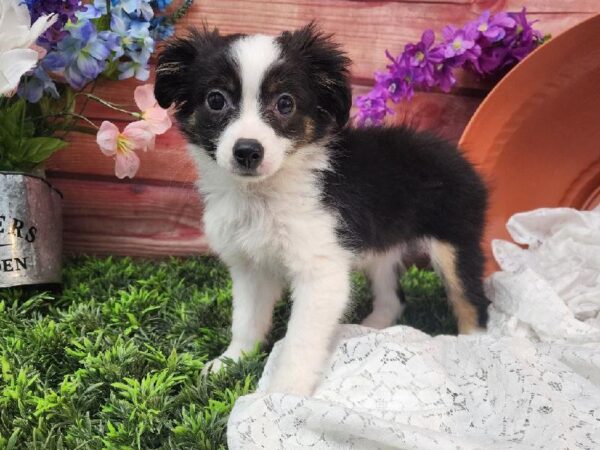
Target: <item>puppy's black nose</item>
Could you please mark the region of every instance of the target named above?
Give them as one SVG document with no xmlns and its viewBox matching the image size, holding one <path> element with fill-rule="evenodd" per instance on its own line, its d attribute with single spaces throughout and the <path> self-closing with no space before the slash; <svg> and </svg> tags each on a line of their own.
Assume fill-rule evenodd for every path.
<svg viewBox="0 0 600 450">
<path fill-rule="evenodd" d="M 264 153 L 263 147 L 257 140 L 251 139 L 238 139 L 233 148 L 234 157 L 238 164 L 246 169 L 253 170 L 257 168 L 263 159 Z"/>
</svg>

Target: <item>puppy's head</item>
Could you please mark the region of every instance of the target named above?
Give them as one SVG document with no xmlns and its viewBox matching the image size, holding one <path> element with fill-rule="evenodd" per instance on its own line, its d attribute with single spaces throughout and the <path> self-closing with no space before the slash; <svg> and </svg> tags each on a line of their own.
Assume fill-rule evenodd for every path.
<svg viewBox="0 0 600 450">
<path fill-rule="evenodd" d="M 285 164 L 286 158 L 310 144 L 324 140 L 338 131 L 348 122 L 351 100 L 351 94 L 348 78 L 348 59 L 330 39 L 311 24 L 297 31 L 284 33 L 277 37 L 232 35 L 222 37 L 217 31 L 199 30 L 169 43 L 160 55 L 156 77 L 155 94 L 160 105 L 165 108 L 174 104 L 179 125 L 189 141 L 210 155 L 217 164 L 235 176 L 257 181 L 275 173 Z"/>
</svg>

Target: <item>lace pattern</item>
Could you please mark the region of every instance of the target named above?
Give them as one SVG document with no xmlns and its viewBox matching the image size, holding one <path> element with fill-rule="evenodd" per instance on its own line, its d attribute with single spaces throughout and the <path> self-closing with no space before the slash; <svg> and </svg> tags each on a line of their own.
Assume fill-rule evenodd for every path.
<svg viewBox="0 0 600 450">
<path fill-rule="evenodd" d="M 538 210 L 513 216 L 507 226 L 515 242 L 529 245 L 528 250 L 504 241 L 493 242 L 494 255 L 502 269 L 485 282 L 491 300 L 489 333 L 469 336 L 430 336 L 409 327 L 398 326 L 378 331 L 356 325 L 340 326 L 334 351 L 321 384 L 312 398 L 303 398 L 280 394 L 263 394 L 281 347 L 278 342 L 270 356 L 257 393 L 240 398 L 233 409 L 228 425 L 228 442 L 231 449 L 451 449 L 600 449 L 600 210 L 584 212 L 561 208 Z"/>
</svg>

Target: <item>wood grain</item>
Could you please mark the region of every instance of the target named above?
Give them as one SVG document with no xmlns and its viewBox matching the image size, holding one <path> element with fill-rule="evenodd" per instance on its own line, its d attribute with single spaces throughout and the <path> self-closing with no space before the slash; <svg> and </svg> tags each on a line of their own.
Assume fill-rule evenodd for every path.
<svg viewBox="0 0 600 450">
<path fill-rule="evenodd" d="M 419 3 L 435 5 L 442 4 L 464 5 L 469 6 L 474 11 L 481 12 L 487 9 L 492 11 L 511 10 L 519 9 L 525 5 L 529 11 L 537 12 L 562 12 L 566 13 L 581 12 L 596 13 L 599 9 L 597 0 L 566 0 L 562 1 L 554 0 L 525 0 L 521 2 L 508 1 L 504 0 L 386 0 L 390 3 L 411 4 Z M 381 0 L 348 0 L 348 1 L 360 3 L 377 2 L 381 3 Z"/>
<path fill-rule="evenodd" d="M 335 34 L 335 39 L 340 42 L 353 61 L 352 72 L 355 84 L 372 85 L 372 72 L 384 69 L 387 62 L 384 52 L 387 48 L 394 53 L 400 52 L 405 44 L 418 40 L 425 29 L 431 28 L 439 35 L 446 23 L 459 25 L 473 19 L 485 9 L 518 11 L 525 3 L 531 18 L 541 21 L 535 26 L 544 33 L 557 34 L 600 11 L 600 0 L 535 0 L 526 2 L 515 0 L 479 0 L 423 1 L 411 0 L 399 1 L 297 0 L 223 0 L 216 2 L 197 1 L 178 28 L 180 35 L 189 26 L 201 26 L 204 21 L 211 27 L 217 27 L 224 33 L 258 33 L 275 34 L 302 26 L 311 20 L 316 20 L 325 32 Z M 140 83 L 133 79 L 119 82 L 99 81 L 95 89 L 106 99 L 134 108 L 132 95 L 134 87 Z M 470 73 L 458 72 L 456 92 L 460 93 L 463 89 L 490 90 L 491 83 Z M 129 119 L 123 114 L 108 110 L 91 101 L 85 111 L 91 118 Z"/>
<path fill-rule="evenodd" d="M 107 254 L 150 256 L 198 254 L 207 251 L 207 245 L 201 227 L 201 204 L 198 194 L 191 186 L 159 186 L 138 182 L 132 183 L 109 181 L 99 181 L 72 179 L 49 176 L 50 180 L 64 195 L 64 245 L 66 253 Z"/>
<path fill-rule="evenodd" d="M 459 26 L 475 18 L 485 9 L 518 11 L 526 3 L 530 18 L 542 20 L 537 26 L 544 33 L 556 34 L 589 17 L 600 10 L 600 6 L 596 0 L 575 1 L 543 0 L 526 1 L 518 0 L 453 2 L 395 1 L 298 0 L 229 0 L 214 2 L 198 1 L 182 22 L 181 31 L 187 26 L 200 26 L 205 22 L 212 27 L 217 27 L 224 33 L 254 33 L 275 34 L 300 27 L 314 19 L 326 33 L 334 33 L 353 61 L 353 74 L 355 81 L 370 80 L 375 70 L 384 68 L 387 63 L 384 52 L 388 48 L 393 54 L 401 51 L 406 43 L 419 40 L 423 31 L 429 28 L 434 30 L 438 36 L 445 25 L 454 24 Z M 476 79 L 469 78 L 469 83 L 476 83 Z"/>
<path fill-rule="evenodd" d="M 106 254 L 151 256 L 184 255 L 204 252 L 208 249 L 201 225 L 201 201 L 192 184 L 197 175 L 185 149 L 185 142 L 174 128 L 157 139 L 155 151 L 140 155 L 141 167 L 135 181 L 119 181 L 114 176 L 114 162 L 100 153 L 93 137 L 75 134 L 70 136 L 71 146 L 55 155 L 47 165 L 50 179 L 64 193 L 65 249 L 68 253 Z M 425 29 L 432 28 L 438 35 L 445 24 L 462 25 L 485 10 L 520 10 L 524 3 L 531 18 L 540 20 L 536 27 L 544 33 L 557 34 L 600 11 L 600 0 L 393 0 L 387 1 L 313 0 L 223 0 L 212 2 L 198 0 L 177 30 L 182 33 L 186 26 L 200 26 L 204 21 L 226 33 L 264 33 L 273 35 L 299 27 L 314 19 L 325 32 L 332 33 L 353 60 L 352 73 L 355 95 L 366 92 L 373 83 L 372 73 L 386 66 L 385 49 L 398 54 L 407 42 L 417 41 Z M 429 129 L 456 143 L 468 121 L 491 85 L 471 74 L 461 73 L 454 93 L 418 92 L 413 101 L 397 105 L 390 122 L 408 124 L 419 129 Z M 118 82 L 99 81 L 94 88 L 95 94 L 135 111 L 132 92 L 141 82 L 132 79 Z M 114 120 L 121 127 L 133 118 L 88 101 L 84 113 L 99 124 L 103 120 Z"/>
<path fill-rule="evenodd" d="M 412 101 L 400 103 L 394 107 L 395 114 L 390 117 L 389 123 L 405 124 L 418 129 L 427 129 L 453 142 L 457 142 L 468 121 L 481 101 L 481 98 L 438 93 L 421 92 L 416 94 Z M 140 153 L 141 165 L 136 178 L 146 180 L 159 180 L 173 184 L 193 182 L 197 177 L 195 168 L 187 153 L 185 140 L 174 127 L 165 134 L 157 137 L 155 151 Z M 51 173 L 76 173 L 100 175 L 110 177 L 114 175 L 114 161 L 100 152 L 93 136 L 74 133 L 70 138 L 71 146 L 55 154 L 47 163 L 47 170 Z M 354 94 L 359 95 L 368 91 L 367 87 L 355 86 Z M 126 122 L 114 121 L 122 129 Z"/>
<path fill-rule="evenodd" d="M 182 183 L 191 183 L 197 178 L 195 168 L 187 153 L 184 140 L 175 127 L 163 135 L 157 136 L 155 149 L 146 153 L 138 152 L 141 162 L 140 169 L 135 179 L 152 180 L 161 180 L 173 185 L 178 185 Z M 78 134 L 73 134 L 70 139 L 71 145 L 67 148 L 55 154 L 47 163 L 47 172 L 52 173 L 91 174 L 114 178 L 114 159 L 101 154 L 93 136 Z M 122 130 L 125 123 L 116 121 L 116 125 Z"/>
</svg>

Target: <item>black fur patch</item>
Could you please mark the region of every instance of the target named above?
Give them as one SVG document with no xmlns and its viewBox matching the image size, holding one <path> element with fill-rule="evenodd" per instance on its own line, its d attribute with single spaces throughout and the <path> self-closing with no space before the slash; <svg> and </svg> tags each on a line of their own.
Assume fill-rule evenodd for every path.
<svg viewBox="0 0 600 450">
<path fill-rule="evenodd" d="M 281 59 L 266 73 L 261 85 L 260 99 L 261 115 L 277 134 L 295 142 L 297 147 L 320 140 L 345 125 L 348 120 L 351 103 L 351 90 L 348 78 L 348 67 L 349 61 L 330 37 L 320 32 L 311 24 L 295 32 L 285 32 L 275 40 L 281 48 Z M 175 104 L 177 122 L 189 141 L 200 146 L 214 156 L 218 139 L 229 123 L 240 115 L 239 105 L 243 88 L 240 81 L 239 69 L 230 54 L 231 44 L 244 35 L 221 36 L 217 30 L 210 31 L 205 27 L 200 30 L 192 30 L 187 36 L 170 41 L 159 55 L 155 92 L 159 104 L 165 108 Z M 208 109 L 205 104 L 206 95 L 214 88 L 226 93 L 231 105 L 225 113 L 216 113 Z M 296 110 L 287 118 L 276 112 L 276 100 L 284 93 L 292 95 Z"/>
<path fill-rule="evenodd" d="M 486 205 L 486 190 L 479 176 L 455 147 L 426 133 L 417 133 L 406 128 L 373 128 L 345 129 L 334 143 L 329 146 L 332 170 L 324 173 L 324 199 L 327 204 L 338 211 L 343 219 L 344 226 L 340 228 L 340 234 L 347 246 L 361 250 L 369 249 L 384 250 L 400 242 L 422 237 L 430 237 L 456 244 L 478 241 L 481 236 Z"/>
<path fill-rule="evenodd" d="M 189 141 L 203 148 L 213 157 L 218 139 L 225 128 L 239 113 L 239 106 L 241 95 L 241 84 L 236 65 L 229 55 L 230 44 L 242 35 L 221 36 L 216 29 L 212 31 L 204 29 L 190 31 L 188 36 L 170 41 L 159 57 L 155 88 L 155 95 L 160 106 L 166 108 L 174 104 L 176 108 L 176 117 L 180 128 L 187 137 Z M 228 98 L 229 106 L 224 112 L 212 112 L 206 105 L 206 96 L 213 88 L 224 92 Z"/>
<path fill-rule="evenodd" d="M 297 147 L 314 142 L 326 142 L 332 168 L 322 174 L 324 204 L 340 217 L 338 233 L 341 244 L 357 252 L 368 250 L 381 251 L 405 242 L 421 238 L 434 238 L 451 244 L 456 251 L 456 266 L 468 298 L 478 309 L 480 325 L 485 325 L 487 303 L 481 283 L 484 260 L 480 247 L 487 201 L 486 189 L 480 178 L 456 147 L 425 133 L 418 133 L 403 127 L 355 129 L 346 128 L 351 105 L 351 93 L 348 77 L 349 61 L 334 42 L 311 24 L 297 31 L 284 33 L 276 39 L 282 51 L 281 60 L 268 70 L 262 82 L 260 95 L 261 115 L 276 133 L 297 143 Z M 230 45 L 242 35 L 224 36 L 205 28 L 168 44 L 159 57 L 155 94 L 160 105 L 165 108 L 175 103 L 177 121 L 188 139 L 213 154 L 219 137 L 230 122 L 238 116 L 242 89 L 237 67 L 229 52 Z M 207 109 L 205 98 L 212 88 L 227 92 L 231 107 L 225 112 L 216 114 Z M 283 92 L 293 96 L 296 110 L 284 118 L 275 111 L 276 100 Z"/>
<path fill-rule="evenodd" d="M 295 32 L 285 32 L 276 39 L 282 50 L 282 62 L 269 71 L 262 82 L 261 100 L 265 107 L 265 118 L 277 133 L 303 144 L 314 142 L 344 126 L 348 122 L 351 103 L 351 91 L 348 75 L 349 60 L 329 36 L 319 32 L 313 23 Z M 296 103 L 296 111 L 288 120 L 282 120 L 270 107 L 281 93 L 291 94 Z"/>
<path fill-rule="evenodd" d="M 323 173 L 323 201 L 330 208 L 336 211 L 341 219 L 338 230 L 339 241 L 348 248 L 358 252 L 367 250 L 384 251 L 401 243 L 423 238 L 432 238 L 452 244 L 457 250 L 457 271 L 464 285 L 467 297 L 478 309 L 480 325 L 485 326 L 488 301 L 484 294 L 481 282 L 484 268 L 484 259 L 480 246 L 484 225 L 487 202 L 487 192 L 482 180 L 456 147 L 427 133 L 419 133 L 404 127 L 345 129 L 334 143 L 329 145 L 331 169 Z"/>
</svg>

